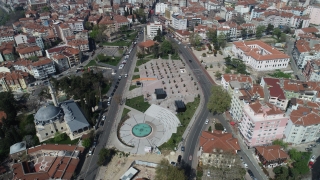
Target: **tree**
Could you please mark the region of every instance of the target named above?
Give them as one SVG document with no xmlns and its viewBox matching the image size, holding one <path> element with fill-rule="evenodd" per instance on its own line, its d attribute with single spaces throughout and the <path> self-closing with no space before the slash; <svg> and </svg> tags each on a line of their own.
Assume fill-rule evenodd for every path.
<svg viewBox="0 0 320 180">
<path fill-rule="evenodd" d="M 269 34 L 272 30 L 273 32 L 274 26 L 272 24 L 268 24 L 268 25 L 266 29 L 267 34 Z"/>
<path fill-rule="evenodd" d="M 33 62 L 35 62 L 39 60 L 40 59 L 36 56 L 32 56 L 28 58 Z"/>
<path fill-rule="evenodd" d="M 291 159 L 294 159 L 292 160 L 297 161 L 301 159 L 301 152 L 297 151 L 297 149 L 293 148 L 294 149 L 290 149 L 288 153 L 289 153 Z"/>
<path fill-rule="evenodd" d="M 198 47 L 201 43 L 201 39 L 202 39 L 200 35 L 196 33 L 191 33 L 189 37 L 189 41 L 192 46 Z"/>
<path fill-rule="evenodd" d="M 109 161 L 110 161 L 113 156 L 115 155 L 116 151 L 117 150 L 113 149 L 102 148 L 99 153 L 99 158 L 97 162 L 98 165 L 100 166 L 104 164 L 104 162 Z"/>
<path fill-rule="evenodd" d="M 187 179 L 185 176 L 184 171 L 175 166 L 172 166 L 166 159 L 162 159 L 156 168 L 156 174 L 154 179 L 157 180 L 173 180 L 171 179 L 178 180 L 183 180 Z"/>
<path fill-rule="evenodd" d="M 242 23 L 246 23 L 246 22 L 243 16 L 239 14 L 236 16 L 234 16 L 236 17 L 231 20 L 239 25 L 244 24 Z"/>
<path fill-rule="evenodd" d="M 82 142 L 82 146 L 86 148 L 89 148 L 91 145 L 91 139 L 89 138 L 85 138 L 87 139 L 83 139 Z"/>
<path fill-rule="evenodd" d="M 212 127 L 210 126 L 209 125 L 208 131 L 211 132 L 212 131 Z"/>
<path fill-rule="evenodd" d="M 215 74 L 216 79 L 221 79 L 222 72 L 221 74 L 220 71 L 216 71 Z"/>
<path fill-rule="evenodd" d="M 223 131 L 224 129 L 223 125 L 220 123 L 216 123 L 215 125 L 215 129 L 218 130 L 219 130 Z"/>
<path fill-rule="evenodd" d="M 222 47 L 223 49 L 226 45 L 226 37 L 224 33 L 222 32 L 218 35 L 217 40 L 218 42 L 218 46 Z"/>
<path fill-rule="evenodd" d="M 162 42 L 160 48 L 161 52 L 164 54 L 171 54 L 173 51 L 172 45 L 171 42 L 170 42 L 167 40 L 166 40 Z"/>
<path fill-rule="evenodd" d="M 281 35 L 279 41 L 280 42 L 286 42 L 287 35 L 285 33 L 281 33 Z"/>
<path fill-rule="evenodd" d="M 231 72 L 232 71 L 228 68 L 226 68 L 225 71 L 226 74 L 230 74 Z"/>
<path fill-rule="evenodd" d="M 138 59 L 140 59 L 140 60 L 144 58 L 144 55 L 142 53 L 138 52 L 137 55 Z"/>
<path fill-rule="evenodd" d="M 277 38 L 279 40 L 281 36 L 281 32 L 282 33 L 280 29 L 279 28 L 275 28 L 273 31 L 272 35 L 274 36 L 274 34 Z"/>
<path fill-rule="evenodd" d="M 26 143 L 28 147 L 32 147 L 36 145 L 36 143 L 32 135 L 27 135 L 23 137 L 23 141 L 26 141 Z"/>
<path fill-rule="evenodd" d="M 266 27 L 262 25 L 259 25 L 256 29 L 256 38 L 259 39 L 262 37 L 263 33 L 264 31 L 265 33 Z"/>
<path fill-rule="evenodd" d="M 275 145 L 280 145 L 282 148 L 287 149 L 288 145 L 289 144 L 285 142 L 281 139 L 277 139 L 273 141 L 272 144 Z"/>
<path fill-rule="evenodd" d="M 213 86 L 211 90 L 211 95 L 209 99 L 209 101 L 207 105 L 208 109 L 213 113 L 217 113 L 220 114 L 226 111 L 226 110 L 230 108 L 231 98 L 227 91 L 222 88 L 221 86 Z"/>
<path fill-rule="evenodd" d="M 158 28 L 157 33 L 157 34 L 154 38 L 153 40 L 159 42 L 163 41 L 162 40 L 162 33 L 160 29 L 161 28 Z"/>
<path fill-rule="evenodd" d="M 206 35 L 207 35 L 208 40 L 212 42 L 214 44 L 218 43 L 217 42 L 217 31 L 213 29 L 209 29 L 209 30 Z"/>
<path fill-rule="evenodd" d="M 245 28 L 241 30 L 241 35 L 243 38 L 247 36 L 247 28 L 246 30 Z"/>
</svg>

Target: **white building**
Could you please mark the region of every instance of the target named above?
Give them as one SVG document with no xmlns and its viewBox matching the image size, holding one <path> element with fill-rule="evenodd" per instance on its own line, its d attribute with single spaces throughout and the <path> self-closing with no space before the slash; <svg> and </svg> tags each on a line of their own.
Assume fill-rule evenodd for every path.
<svg viewBox="0 0 320 180">
<path fill-rule="evenodd" d="M 147 26 L 147 34 L 148 38 L 153 39 L 157 34 L 158 29 L 160 29 L 162 33 L 162 24 L 159 22 L 155 22 L 153 23 L 148 23 Z"/>
<path fill-rule="evenodd" d="M 270 71 L 278 69 L 282 69 L 287 67 L 290 60 L 290 57 L 282 52 L 278 50 L 259 40 L 255 40 L 253 41 L 243 41 L 233 42 L 232 51 L 235 56 L 240 59 L 247 65 L 249 65 L 253 70 L 258 71 Z"/>
<path fill-rule="evenodd" d="M 49 58 L 45 58 L 40 60 L 39 60 L 33 63 L 32 63 L 31 67 L 32 75 L 37 79 L 43 79 L 48 78 L 48 77 L 56 72 L 55 66 L 53 60 L 52 62 Z"/>
<path fill-rule="evenodd" d="M 166 9 L 168 6 L 168 4 L 166 3 L 157 3 L 155 7 L 155 14 L 164 14 Z"/>
<path fill-rule="evenodd" d="M 291 113 L 285 132 L 285 137 L 284 141 L 289 143 L 298 144 L 311 142 L 317 140 L 320 136 L 319 129 L 320 131 L 320 117 L 317 110 L 313 110 L 310 108 L 301 106 L 297 105 L 299 106 L 292 106 L 293 110 Z"/>
<path fill-rule="evenodd" d="M 184 18 L 185 17 L 178 14 L 180 13 L 176 13 L 172 15 L 172 27 L 176 30 L 186 30 L 187 28 L 187 20 L 188 19 Z"/>
<path fill-rule="evenodd" d="M 43 41 L 41 37 L 31 37 L 24 34 L 19 34 L 14 37 L 16 44 L 16 45 L 23 44 L 24 44 L 30 47 L 33 46 L 37 46 L 41 48 L 41 50 L 44 50 L 44 45 Z"/>
<path fill-rule="evenodd" d="M 70 28 L 73 32 L 80 32 L 84 30 L 84 25 L 83 20 L 78 20 L 76 21 L 71 21 L 67 22 Z"/>
</svg>

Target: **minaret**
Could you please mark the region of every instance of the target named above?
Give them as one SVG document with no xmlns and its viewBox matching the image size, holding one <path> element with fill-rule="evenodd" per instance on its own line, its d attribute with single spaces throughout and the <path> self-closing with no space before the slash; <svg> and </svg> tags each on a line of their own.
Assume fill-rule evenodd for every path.
<svg viewBox="0 0 320 180">
<path fill-rule="evenodd" d="M 58 105 L 54 90 L 49 80 L 48 83 L 49 81 L 48 85 L 49 89 L 52 99 L 52 100 L 54 104 L 54 106 L 58 107 Z"/>
</svg>

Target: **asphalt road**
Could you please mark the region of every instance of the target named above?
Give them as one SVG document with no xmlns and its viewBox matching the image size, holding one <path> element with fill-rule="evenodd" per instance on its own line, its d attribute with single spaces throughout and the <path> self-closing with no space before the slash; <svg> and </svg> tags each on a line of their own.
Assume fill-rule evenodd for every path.
<svg viewBox="0 0 320 180">
<path fill-rule="evenodd" d="M 77 179 L 94 180 L 98 172 L 99 166 L 97 165 L 98 159 L 98 154 L 100 150 L 106 146 L 109 136 L 112 130 L 116 129 L 116 124 L 114 124 L 119 108 L 120 105 L 115 102 L 116 101 L 112 100 L 111 104 L 108 108 L 108 110 L 103 114 L 107 117 L 106 118 L 104 125 L 97 130 L 96 133 L 100 134 L 95 150 L 92 156 L 89 156 L 85 161 L 85 162 Z M 107 96 L 111 96 L 110 95 L 113 91 L 115 86 L 117 85 L 118 86 L 114 94 L 114 96 L 122 96 L 124 90 L 126 86 L 127 81 L 128 80 L 124 77 L 123 76 L 118 85 L 117 83 L 119 75 L 122 75 L 128 73 L 133 73 L 131 72 L 127 72 L 129 71 L 131 66 L 132 66 L 132 61 L 136 53 L 137 49 L 138 48 L 134 47 L 130 55 L 126 64 L 122 70 L 118 70 L 118 65 L 116 71 L 117 72 L 114 76 L 114 80 L 113 81 L 112 86 L 107 94 Z M 142 41 L 144 36 L 140 35 L 138 40 L 136 41 L 138 42 Z M 129 49 L 133 47 L 131 45 L 131 47 Z M 121 61 L 119 64 L 120 65 Z"/>
<path fill-rule="evenodd" d="M 208 76 L 205 72 L 206 72 L 200 63 L 193 54 L 190 49 L 183 44 L 178 44 L 177 41 L 170 38 L 172 42 L 177 43 L 180 52 L 183 57 L 190 68 L 193 72 L 199 83 L 203 92 L 204 100 L 204 106 L 199 113 L 187 137 L 183 142 L 183 146 L 185 146 L 185 150 L 183 153 L 183 167 L 189 174 L 190 178 L 195 178 L 195 169 L 197 166 L 198 158 L 197 160 L 198 144 L 200 135 L 202 131 L 207 130 L 205 124 L 206 119 L 211 116 L 219 120 L 224 127 L 226 128 L 227 132 L 232 132 L 229 124 L 222 115 L 212 115 L 206 107 L 206 105 L 211 94 L 211 89 L 213 85 L 216 85 Z M 238 154 L 243 157 L 244 161 L 248 164 L 248 168 L 251 169 L 256 178 L 261 180 L 266 178 L 262 176 L 256 168 L 260 168 L 254 165 L 249 157 L 246 153 L 253 153 L 249 150 L 245 149 L 245 150 L 239 152 Z"/>
</svg>

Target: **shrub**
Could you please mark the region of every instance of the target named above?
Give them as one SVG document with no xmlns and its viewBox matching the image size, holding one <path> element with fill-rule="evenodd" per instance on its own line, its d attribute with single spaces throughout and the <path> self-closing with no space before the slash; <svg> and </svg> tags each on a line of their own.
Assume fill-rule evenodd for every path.
<svg viewBox="0 0 320 180">
<path fill-rule="evenodd" d="M 202 56 L 205 57 L 206 57 L 206 53 L 203 53 Z"/>
<path fill-rule="evenodd" d="M 219 130 L 223 131 L 224 129 L 223 125 L 220 123 L 216 123 L 215 125 L 215 129 L 218 130 Z"/>
</svg>

